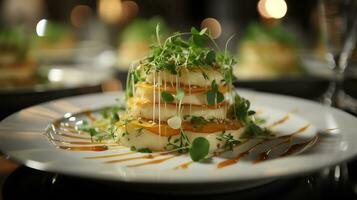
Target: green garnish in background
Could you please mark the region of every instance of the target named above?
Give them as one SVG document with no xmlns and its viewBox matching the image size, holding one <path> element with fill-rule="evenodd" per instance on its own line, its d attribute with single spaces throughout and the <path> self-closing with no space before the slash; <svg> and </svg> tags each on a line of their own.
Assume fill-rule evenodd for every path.
<svg viewBox="0 0 357 200">
<path fill-rule="evenodd" d="M 138 41 L 151 43 L 156 42 L 155 39 L 155 33 L 157 24 L 161 24 L 161 28 L 162 38 L 164 38 L 168 35 L 169 31 L 169 29 L 164 22 L 163 18 L 158 17 L 154 17 L 150 19 L 141 19 L 143 18 L 136 19 L 132 22 L 124 29 L 119 38 L 120 42 L 126 42 L 131 41 L 138 42 Z"/>
<path fill-rule="evenodd" d="M 268 26 L 255 22 L 256 23 L 251 23 L 247 28 L 243 36 L 242 40 L 250 40 L 258 43 L 261 42 L 269 41 L 274 42 L 278 42 L 292 46 L 298 46 L 297 38 L 291 33 L 289 32 L 280 25 L 274 25 Z"/>
<path fill-rule="evenodd" d="M 15 53 L 16 53 L 18 61 L 22 61 L 26 59 L 28 51 L 31 45 L 30 40 L 30 38 L 25 34 L 25 30 L 23 28 L 19 27 L 11 27 L 9 28 L 4 30 L 0 30 L 0 51 L 11 51 Z"/>
</svg>

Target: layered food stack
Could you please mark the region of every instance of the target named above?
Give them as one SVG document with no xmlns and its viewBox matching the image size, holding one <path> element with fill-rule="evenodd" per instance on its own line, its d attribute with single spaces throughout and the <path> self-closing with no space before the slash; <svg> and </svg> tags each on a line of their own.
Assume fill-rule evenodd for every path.
<svg viewBox="0 0 357 200">
<path fill-rule="evenodd" d="M 195 145 L 195 139 L 199 145 L 209 146 L 208 151 L 212 153 L 222 149 L 231 148 L 247 138 L 256 136 L 269 134 L 254 123 L 254 111 L 249 110 L 250 102 L 237 95 L 232 85 L 232 68 L 235 62 L 226 51 L 220 52 L 211 47 L 218 46 L 210 37 L 206 29 L 199 31 L 193 28 L 190 33 L 177 33 L 164 41 L 160 41 L 157 28 L 157 45 L 152 47 L 150 56 L 147 57 L 135 64 L 129 72 L 127 86 L 127 110 L 116 124 L 117 128 L 116 134 L 120 143 L 133 149 L 149 151 L 158 151 L 169 150 L 184 151 Z"/>
</svg>

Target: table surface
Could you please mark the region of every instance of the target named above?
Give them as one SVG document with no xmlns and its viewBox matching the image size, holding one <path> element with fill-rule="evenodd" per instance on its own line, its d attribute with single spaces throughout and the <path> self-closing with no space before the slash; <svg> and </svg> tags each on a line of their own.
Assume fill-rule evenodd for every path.
<svg viewBox="0 0 357 200">
<path fill-rule="evenodd" d="M 6 159 L 6 157 L 1 155 L 0 156 L 0 193 L 2 193 L 2 188 L 7 177 L 14 171 L 19 167 L 19 165 Z M 0 195 L 0 200 L 2 199 L 2 195 Z"/>
</svg>

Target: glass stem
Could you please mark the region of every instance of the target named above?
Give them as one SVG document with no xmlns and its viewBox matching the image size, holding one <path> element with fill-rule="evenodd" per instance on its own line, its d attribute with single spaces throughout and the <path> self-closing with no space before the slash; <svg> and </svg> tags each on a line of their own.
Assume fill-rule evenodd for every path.
<svg viewBox="0 0 357 200">
<path fill-rule="evenodd" d="M 339 55 L 335 55 L 333 59 L 333 76 L 329 83 L 327 90 L 324 95 L 322 101 L 324 104 L 336 107 L 339 107 L 339 100 L 340 92 L 343 91 L 343 79 L 344 75 L 343 70 L 339 67 L 338 62 L 339 64 Z"/>
</svg>

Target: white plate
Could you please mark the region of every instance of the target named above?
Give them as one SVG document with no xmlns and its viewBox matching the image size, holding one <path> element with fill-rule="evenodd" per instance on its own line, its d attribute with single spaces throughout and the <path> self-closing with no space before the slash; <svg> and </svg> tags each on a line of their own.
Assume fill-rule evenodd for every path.
<svg viewBox="0 0 357 200">
<path fill-rule="evenodd" d="M 224 161 L 227 155 L 216 157 L 209 163 L 193 163 L 186 169 L 174 170 L 175 167 L 190 160 L 189 156 L 183 155 L 169 159 L 162 163 L 137 167 L 127 167 L 130 165 L 167 158 L 172 155 L 159 156 L 152 159 L 129 160 L 125 162 L 108 164 L 104 161 L 134 157 L 142 154 L 131 154 L 117 158 L 85 159 L 85 157 L 104 155 L 127 152 L 128 148 L 97 152 L 89 151 L 69 151 L 57 148 L 48 139 L 46 130 L 54 120 L 75 120 L 70 116 L 75 116 L 77 120 L 84 116 L 74 114 L 89 109 L 97 109 L 116 104 L 116 99 L 122 96 L 122 93 L 110 93 L 87 95 L 53 101 L 25 109 L 10 116 L 0 123 L 0 150 L 12 159 L 24 164 L 29 167 L 41 170 L 111 181 L 122 181 L 134 183 L 182 184 L 211 183 L 217 185 L 231 182 L 244 183 L 245 187 L 277 178 L 305 173 L 338 163 L 357 155 L 357 135 L 355 131 L 357 122 L 356 118 L 342 111 L 305 100 L 291 97 L 249 91 L 239 90 L 240 95 L 249 98 L 253 106 L 258 112 L 259 116 L 266 119 L 268 125 L 283 119 L 288 113 L 290 117 L 283 123 L 275 125 L 272 129 L 282 135 L 290 134 L 309 124 L 310 126 L 292 139 L 289 143 L 285 143 L 274 149 L 271 155 L 280 155 L 291 145 L 319 136 L 318 143 L 306 147 L 301 154 L 270 159 L 253 165 L 252 161 L 259 154 L 253 153 L 243 158 L 237 163 L 221 169 L 217 169 L 217 163 Z M 232 153 L 228 155 L 235 155 L 254 144 L 250 142 L 239 147 Z M 259 152 L 270 145 L 260 145 L 263 146 L 253 150 Z M 57 139 L 80 141 L 84 140 L 63 138 L 56 135 Z"/>
</svg>

